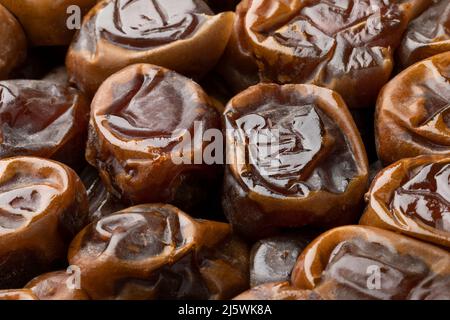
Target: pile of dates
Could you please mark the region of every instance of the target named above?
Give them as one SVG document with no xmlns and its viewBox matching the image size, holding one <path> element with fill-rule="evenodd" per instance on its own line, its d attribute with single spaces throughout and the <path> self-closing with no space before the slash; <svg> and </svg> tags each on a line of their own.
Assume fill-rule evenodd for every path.
<svg viewBox="0 0 450 320">
<path fill-rule="evenodd" d="M 221 299 L 304 300 L 380 299 L 389 300 L 450 299 L 450 0 L 64 0 L 0 0 L 0 225 L 0 300 Z"/>
</svg>

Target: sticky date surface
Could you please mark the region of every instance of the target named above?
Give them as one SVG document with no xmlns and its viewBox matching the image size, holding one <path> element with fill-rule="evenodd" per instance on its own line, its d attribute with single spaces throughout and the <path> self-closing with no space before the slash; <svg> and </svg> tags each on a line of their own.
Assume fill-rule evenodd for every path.
<svg viewBox="0 0 450 320">
<path fill-rule="evenodd" d="M 445 1 L 437 1 L 417 18 L 411 22 L 399 48 L 399 53 L 400 63 L 405 67 L 436 54 L 450 50 L 450 2 Z"/>
<path fill-rule="evenodd" d="M 446 251 L 410 238 L 380 229 L 358 226 L 347 226 L 333 229 L 316 238 L 302 253 L 294 269 L 292 280 L 294 287 L 301 289 L 311 289 L 325 299 L 387 299 L 391 300 L 426 299 L 449 299 L 448 285 L 450 280 L 450 255 Z"/>
<path fill-rule="evenodd" d="M 205 21 L 204 16 L 213 14 L 209 8 L 202 1 L 194 0 L 179 1 L 173 0 L 166 1 L 156 0 L 149 1 L 145 0 L 130 1 L 128 0 L 116 0 L 105 3 L 95 16 L 89 23 L 86 28 L 95 35 L 97 39 L 103 38 L 110 42 L 128 49 L 137 50 L 146 50 L 163 45 L 167 44 L 174 41 L 191 37 L 195 32 Z M 95 51 L 95 43 L 99 40 L 90 39 L 86 39 L 87 43 L 79 38 L 80 43 L 89 44 L 90 51 Z"/>
<path fill-rule="evenodd" d="M 450 196 L 449 189 L 450 157 L 442 155 L 429 155 L 400 160 L 382 170 L 375 178 L 367 196 L 368 205 L 360 221 L 361 224 L 369 225 L 397 231 L 422 240 L 431 242 L 446 247 L 450 247 Z"/>
<path fill-rule="evenodd" d="M 248 0 L 237 9 L 247 11 L 241 26 L 245 29 L 244 37 L 239 41 L 250 44 L 249 50 L 253 53 L 263 81 L 282 83 L 312 83 L 328 87 L 337 91 L 342 95 L 350 107 L 370 106 L 375 100 L 378 91 L 389 78 L 393 64 L 392 49 L 399 45 L 401 35 L 405 29 L 410 18 L 421 11 L 429 1 L 382 1 L 356 0 L 334 1 L 316 1 Z M 370 81 L 370 85 L 361 90 L 356 88 L 360 82 Z"/>
<path fill-rule="evenodd" d="M 101 219 L 85 228 L 73 241 L 69 253 L 69 262 L 80 266 L 83 288 L 92 298 L 139 299 L 211 299 L 230 298 L 248 287 L 248 253 L 246 245 L 231 236 L 229 225 L 205 220 L 197 221 L 170 205 L 155 204 L 135 206 Z"/>
<path fill-rule="evenodd" d="M 309 224 L 345 223 L 351 221 L 353 214 L 361 201 L 362 192 L 367 182 L 367 168 L 365 151 L 353 121 L 342 99 L 333 91 L 311 85 L 290 85 L 260 84 L 246 90 L 232 99 L 224 112 L 224 116 L 227 139 L 227 167 L 223 200 L 224 210 L 228 218 L 239 231 L 248 236 L 259 238 L 279 227 L 297 227 Z M 345 202 L 347 207 L 346 212 L 338 213 Z M 335 204 L 331 212 L 331 202 Z"/>
<path fill-rule="evenodd" d="M 85 143 L 89 108 L 88 102 L 76 89 L 50 82 L 35 80 L 11 80 L 0 82 L 0 158 L 22 155 L 36 156 L 55 159 L 76 167 L 80 164 Z"/>
<path fill-rule="evenodd" d="M 20 287 L 40 273 L 45 272 L 64 259 L 68 244 L 78 231 L 86 224 L 88 210 L 86 192 L 80 180 L 70 168 L 56 162 L 39 158 L 29 157 L 14 157 L 0 161 L 0 258 L 2 262 L 0 266 L 0 288 L 9 288 Z"/>
<path fill-rule="evenodd" d="M 194 163 L 194 152 L 201 153 L 205 145 L 202 141 L 202 135 L 205 130 L 219 127 L 219 115 L 211 105 L 209 98 L 196 83 L 172 71 L 151 65 L 134 65 L 111 77 L 101 88 L 93 101 L 91 123 L 86 157 L 89 162 L 100 170 L 100 175 L 109 191 L 119 198 L 135 203 L 141 203 L 158 201 L 173 202 L 180 196 L 185 196 L 192 193 L 193 187 L 196 183 L 192 181 L 183 195 L 178 194 L 185 182 L 195 175 L 195 180 L 204 179 L 203 184 L 213 183 L 217 167 L 213 165 L 205 165 L 202 161 Z M 177 161 L 172 155 L 183 157 L 184 161 Z M 188 205 L 191 197 L 195 202 L 195 194 L 184 202 Z M 187 150 L 184 155 L 181 150 Z"/>
</svg>

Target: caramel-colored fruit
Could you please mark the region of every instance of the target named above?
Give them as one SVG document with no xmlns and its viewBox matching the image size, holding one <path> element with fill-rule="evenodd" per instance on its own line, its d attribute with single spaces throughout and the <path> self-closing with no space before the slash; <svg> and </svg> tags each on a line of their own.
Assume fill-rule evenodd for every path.
<svg viewBox="0 0 450 320">
<path fill-rule="evenodd" d="M 383 88 L 378 99 L 375 120 L 376 134 L 376 144 L 379 157 L 385 165 L 389 164 L 404 158 L 428 154 L 450 154 L 450 51 L 422 61 L 408 68 L 395 77 Z"/>
<path fill-rule="evenodd" d="M 157 66 L 141 64 L 128 67 L 109 78 L 100 88 L 91 105 L 91 119 L 86 157 L 90 164 L 97 168 L 108 190 L 122 200 L 135 204 L 151 202 L 168 202 L 182 205 L 184 209 L 204 198 L 220 172 L 218 166 L 195 160 L 202 154 L 207 143 L 202 141 L 202 131 L 195 128 L 202 127 L 204 131 L 220 127 L 220 117 L 201 87 L 189 79 L 174 72 Z M 183 153 L 183 159 L 176 159 L 172 156 L 184 150 L 180 146 L 191 142 L 189 150 Z M 189 132 L 191 139 L 185 139 Z"/>
<path fill-rule="evenodd" d="M 137 63 L 149 63 L 166 67 L 191 77 L 200 77 L 208 72 L 217 62 L 224 50 L 230 36 L 234 16 L 232 12 L 221 13 L 214 15 L 208 6 L 201 0 L 157 0 L 153 1 L 143 0 L 130 1 L 124 0 L 104 0 L 92 9 L 85 18 L 81 29 L 70 47 L 67 58 L 67 67 L 72 80 L 89 95 L 93 95 L 102 82 L 110 75 L 129 65 Z"/>
<path fill-rule="evenodd" d="M 367 0 L 324 1 L 316 0 L 306 1 L 298 0 L 245 0 L 237 7 L 237 18 L 234 30 L 235 34 L 230 42 L 231 50 L 227 54 L 232 68 L 225 72 L 232 85 L 242 80 L 233 72 L 233 68 L 239 74 L 241 68 L 232 66 L 235 61 L 238 65 L 247 60 L 249 65 L 242 72 L 242 79 L 246 80 L 252 65 L 257 67 L 261 81 L 283 84 L 290 83 L 309 83 L 327 87 L 340 93 L 350 108 L 372 106 L 380 89 L 389 79 L 393 66 L 393 53 L 400 43 L 402 34 L 406 30 L 408 22 L 422 12 L 430 4 L 431 0 L 373 1 Z M 253 63 L 248 61 L 250 56 Z"/>
<path fill-rule="evenodd" d="M 206 220 L 195 220 L 175 207 L 161 204 L 134 206 L 90 224 L 72 242 L 69 252 L 69 263 L 80 267 L 81 283 L 84 290 L 94 299 L 225 299 L 230 298 L 248 288 L 248 247 L 232 235 L 230 225 Z"/>
<path fill-rule="evenodd" d="M 88 212 L 87 200 L 85 188 L 73 170 L 66 166 L 56 162 L 40 158 L 30 157 L 15 157 L 6 159 L 0 161 L 0 225 L 0 288 L 16 288 L 20 287 L 37 275 L 47 271 L 57 263 L 64 261 L 68 245 L 75 234 L 86 224 Z"/>
<path fill-rule="evenodd" d="M 49 158 L 62 162 L 76 168 L 84 161 L 83 154 L 85 147 L 89 114 L 89 103 L 79 91 L 68 86 L 48 81 L 28 80 L 9 80 L 0 82 L 0 158 L 4 158 L 21 155 Z"/>
<path fill-rule="evenodd" d="M 362 207 L 362 198 L 366 188 L 368 177 L 368 164 L 363 144 L 349 112 L 341 97 L 331 90 L 311 85 L 291 85 L 259 84 L 241 93 L 230 101 L 224 113 L 227 143 L 227 165 L 223 195 L 223 203 L 224 211 L 235 230 L 250 238 L 261 238 L 281 228 L 290 228 L 311 225 L 322 227 L 355 222 Z"/>
<path fill-rule="evenodd" d="M 304 290 L 312 290 L 324 299 L 365 299 L 402 300 L 406 299 L 417 300 L 450 299 L 450 254 L 446 251 L 439 248 L 411 238 L 381 229 L 363 226 L 346 226 L 333 229 L 324 233 L 313 241 L 302 253 L 294 269 L 291 282 L 293 287 Z"/>
<path fill-rule="evenodd" d="M 367 196 L 368 205 L 360 223 L 391 230 L 398 232 L 443 246 L 450 247 L 450 187 L 449 183 L 450 169 L 450 156 L 437 156 L 424 156 L 400 160 L 381 171 L 374 180 Z"/>
<path fill-rule="evenodd" d="M 401 64 L 405 67 L 424 59 L 443 52 L 450 51 L 450 2 L 447 0 L 439 0 L 408 25 L 408 30 L 403 38 L 399 51 L 399 59 Z"/>
</svg>

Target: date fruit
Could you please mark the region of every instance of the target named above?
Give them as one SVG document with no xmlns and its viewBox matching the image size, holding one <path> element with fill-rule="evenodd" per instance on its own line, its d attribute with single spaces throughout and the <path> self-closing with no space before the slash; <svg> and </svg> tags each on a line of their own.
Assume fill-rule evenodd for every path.
<svg viewBox="0 0 450 320">
<path fill-rule="evenodd" d="M 85 189 L 75 172 L 65 165 L 46 159 L 31 157 L 14 157 L 0 160 L 0 231 L 0 289 L 17 288 L 21 287 L 34 277 L 53 268 L 58 263 L 64 262 L 69 242 L 83 228 L 87 221 L 88 211 L 87 198 Z"/>
<path fill-rule="evenodd" d="M 355 222 L 362 209 L 362 200 L 368 181 L 368 167 L 366 153 L 356 126 L 342 98 L 336 93 L 328 89 L 310 85 L 292 85 L 260 84 L 250 88 L 236 96 L 229 102 L 224 113 L 227 144 L 227 164 L 222 201 L 225 214 L 236 231 L 250 238 L 258 239 L 271 234 L 281 228 L 292 228 L 310 225 L 321 227 L 344 224 Z"/>
<path fill-rule="evenodd" d="M 229 224 L 204 220 L 195 220 L 175 207 L 163 204 L 149 204 L 129 208 L 92 223 L 79 233 L 73 241 L 69 250 L 69 263 L 80 267 L 81 282 L 83 289 L 94 299 L 228 299 L 248 288 L 248 249 L 246 245 L 231 234 L 231 228 Z"/>
<path fill-rule="evenodd" d="M 400 159 L 428 154 L 450 154 L 450 52 L 446 52 L 422 61 L 406 69 L 390 81 L 381 91 L 377 103 L 375 119 L 375 133 L 377 152 L 380 159 L 386 166 Z"/>
<path fill-rule="evenodd" d="M 149 63 L 162 66 L 176 71 L 190 77 L 200 77 L 206 74 L 217 62 L 225 48 L 231 33 L 234 15 L 231 11 L 215 15 L 207 5 L 201 0 L 156 0 L 152 1 L 144 0 L 106 0 L 101 2 L 96 6 L 85 16 L 81 29 L 75 38 L 68 52 L 67 59 L 67 66 L 70 77 L 78 86 L 89 95 L 93 95 L 102 82 L 109 76 L 127 66 L 137 63 Z"/>
<path fill-rule="evenodd" d="M 394 231 L 450 248 L 450 186 L 449 182 L 450 170 L 450 156 L 434 155 L 403 159 L 382 170 L 376 177 L 367 196 L 368 205 L 359 223 Z"/>
</svg>

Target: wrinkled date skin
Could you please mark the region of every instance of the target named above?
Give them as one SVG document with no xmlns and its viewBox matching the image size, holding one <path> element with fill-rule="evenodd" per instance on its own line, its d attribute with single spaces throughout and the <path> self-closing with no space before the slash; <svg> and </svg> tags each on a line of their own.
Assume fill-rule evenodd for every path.
<svg viewBox="0 0 450 320">
<path fill-rule="evenodd" d="M 109 79 L 98 92 L 92 104 L 92 115 L 87 152 L 87 158 L 90 163 L 98 168 L 107 188 L 119 197 L 134 203 L 153 201 L 174 201 L 179 196 L 189 201 L 185 188 L 187 182 L 193 182 L 193 176 L 197 179 L 201 176 L 216 176 L 216 166 L 201 164 L 194 164 L 193 154 L 189 160 L 190 164 L 175 164 L 170 154 L 182 139 L 181 135 L 171 135 L 178 130 L 188 130 L 194 138 L 194 122 L 199 121 L 205 130 L 219 127 L 219 115 L 212 106 L 207 96 L 197 84 L 171 71 L 151 65 L 136 65 L 128 68 Z"/>
<path fill-rule="evenodd" d="M 398 232 L 443 246 L 450 247 L 450 189 L 449 185 L 450 167 L 450 156 L 425 156 L 400 160 L 381 171 L 374 180 L 367 196 L 368 205 L 360 223 Z"/>
<path fill-rule="evenodd" d="M 85 225 L 88 212 L 86 192 L 80 180 L 74 172 L 66 166 L 50 160 L 31 157 L 15 157 L 0 161 L 0 266 L 0 288 L 17 288 L 21 287 L 38 274 L 48 271 L 56 263 L 64 261 L 68 245 L 77 232 Z"/>
<path fill-rule="evenodd" d="M 104 218 L 87 226 L 72 242 L 68 255 L 70 264 L 80 267 L 82 288 L 94 299 L 228 299 L 248 288 L 248 247 L 231 235 L 231 228 L 228 224 L 204 220 L 195 220 L 172 205 L 153 204 L 132 207 Z"/>
<path fill-rule="evenodd" d="M 0 4 L 0 40 L 2 44 L 0 47 L 0 80 L 7 79 L 11 71 L 22 63 L 23 63 L 26 57 L 26 52 L 27 46 L 25 34 L 20 24 L 8 10 Z"/>
<path fill-rule="evenodd" d="M 30 289 L 36 297 L 37 296 L 40 300 L 89 300 L 90 298 L 83 289 L 76 287 L 81 285 L 76 280 L 76 273 L 72 274 L 65 271 L 56 271 L 41 275 L 35 278 L 28 283 L 24 288 Z"/>
<path fill-rule="evenodd" d="M 410 20 L 418 15 L 430 4 L 431 0 L 374 1 L 364 0 L 326 1 L 313 0 L 309 1 L 293 0 L 245 0 L 238 6 L 234 37 L 230 45 L 240 49 L 226 52 L 237 56 L 228 61 L 241 61 L 247 55 L 253 56 L 253 63 L 259 71 L 260 80 L 264 82 L 289 83 L 309 83 L 330 88 L 340 93 L 350 108 L 372 106 L 380 89 L 389 79 L 393 66 L 393 51 L 400 43 L 402 34 Z"/>
<path fill-rule="evenodd" d="M 195 126 L 202 126 L 205 131 L 211 128 L 220 128 L 220 115 L 211 105 L 210 99 L 196 83 L 172 71 L 156 66 L 140 64 L 128 67 L 108 79 L 102 86 L 96 95 L 91 106 L 91 119 L 86 157 L 89 163 L 97 168 L 103 181 L 110 192 L 122 200 L 135 204 L 151 202 L 166 202 L 182 204 L 184 209 L 204 197 L 207 193 L 198 190 L 209 190 L 220 172 L 218 165 L 209 165 L 202 161 L 195 162 L 195 154 L 203 153 L 206 142 L 195 143 L 191 141 L 202 141 L 202 130 L 195 130 Z M 173 156 L 183 151 L 181 145 L 189 149 L 180 160 Z M 187 132 L 192 139 L 187 139 Z"/>
<path fill-rule="evenodd" d="M 422 61 L 406 69 L 389 82 L 382 90 L 378 99 L 375 118 L 375 130 L 377 152 L 379 157 L 385 165 L 387 165 L 404 158 L 428 154 L 450 154 L 450 51 Z"/>
<path fill-rule="evenodd" d="M 291 273 L 299 254 L 308 245 L 308 240 L 303 236 L 291 234 L 293 235 L 275 236 L 258 241 L 252 248 L 250 258 L 250 286 L 253 287 L 266 283 L 286 281 L 290 279 Z"/>
<path fill-rule="evenodd" d="M 446 251 L 420 241 L 381 229 L 362 226 L 346 226 L 333 229 L 321 235 L 308 246 L 302 253 L 294 269 L 291 281 L 293 287 L 304 290 L 313 290 L 324 299 L 362 299 L 403 300 L 407 299 L 418 300 L 450 299 L 450 293 L 448 289 L 450 284 L 450 254 Z"/>
<path fill-rule="evenodd" d="M 81 88 L 90 95 L 93 95 L 101 83 L 110 75 L 129 65 L 136 63 L 150 63 L 171 69 L 191 77 L 199 77 L 207 73 L 217 62 L 225 48 L 231 33 L 234 14 L 230 12 L 214 15 L 209 7 L 201 0 L 156 0 L 152 1 L 144 0 L 129 1 L 125 0 L 106 0 L 101 2 L 86 15 L 81 29 L 70 47 L 67 58 L 67 65 L 70 77 Z"/>
<path fill-rule="evenodd" d="M 122 203 L 119 199 L 114 196 L 108 191 L 95 168 L 89 166 L 84 169 L 80 177 L 81 178 L 86 189 L 88 198 L 89 206 L 89 222 L 92 222 L 115 212 L 126 208 L 126 205 Z"/>
<path fill-rule="evenodd" d="M 33 294 L 32 290 L 26 289 L 12 289 L 8 290 L 0 290 L 0 300 L 39 300 L 37 296 Z"/>
<path fill-rule="evenodd" d="M 227 150 L 227 164 L 223 195 L 223 205 L 224 211 L 235 230 L 248 237 L 257 239 L 273 233 L 280 228 L 290 228 L 311 225 L 321 227 L 354 222 L 361 209 L 362 197 L 366 189 L 368 177 L 368 167 L 366 154 L 358 132 L 349 112 L 341 97 L 331 90 L 311 85 L 292 85 L 260 84 L 246 90 L 232 99 L 224 112 Z"/>
<path fill-rule="evenodd" d="M 417 18 L 411 22 L 399 48 L 399 62 L 405 67 L 409 66 L 419 61 L 443 52 L 450 51 L 450 2 L 447 0 L 438 1 L 425 11 Z"/>
<path fill-rule="evenodd" d="M 8 10 L 16 16 L 24 28 L 30 43 L 35 46 L 57 46 L 70 44 L 76 28 L 72 28 L 72 24 L 77 20 L 72 20 L 79 17 L 72 16 L 75 11 L 68 10 L 73 6 L 77 6 L 80 10 L 81 17 L 98 2 L 96 0 L 21 0 L 0 0 L 0 4 L 4 5 Z"/>
<path fill-rule="evenodd" d="M 83 163 L 83 152 L 85 148 L 87 127 L 89 116 L 89 105 L 87 100 L 75 89 L 51 82 L 34 80 L 11 80 L 0 82 L 0 159 L 19 155 L 49 158 L 65 163 L 76 169 Z"/>
</svg>

